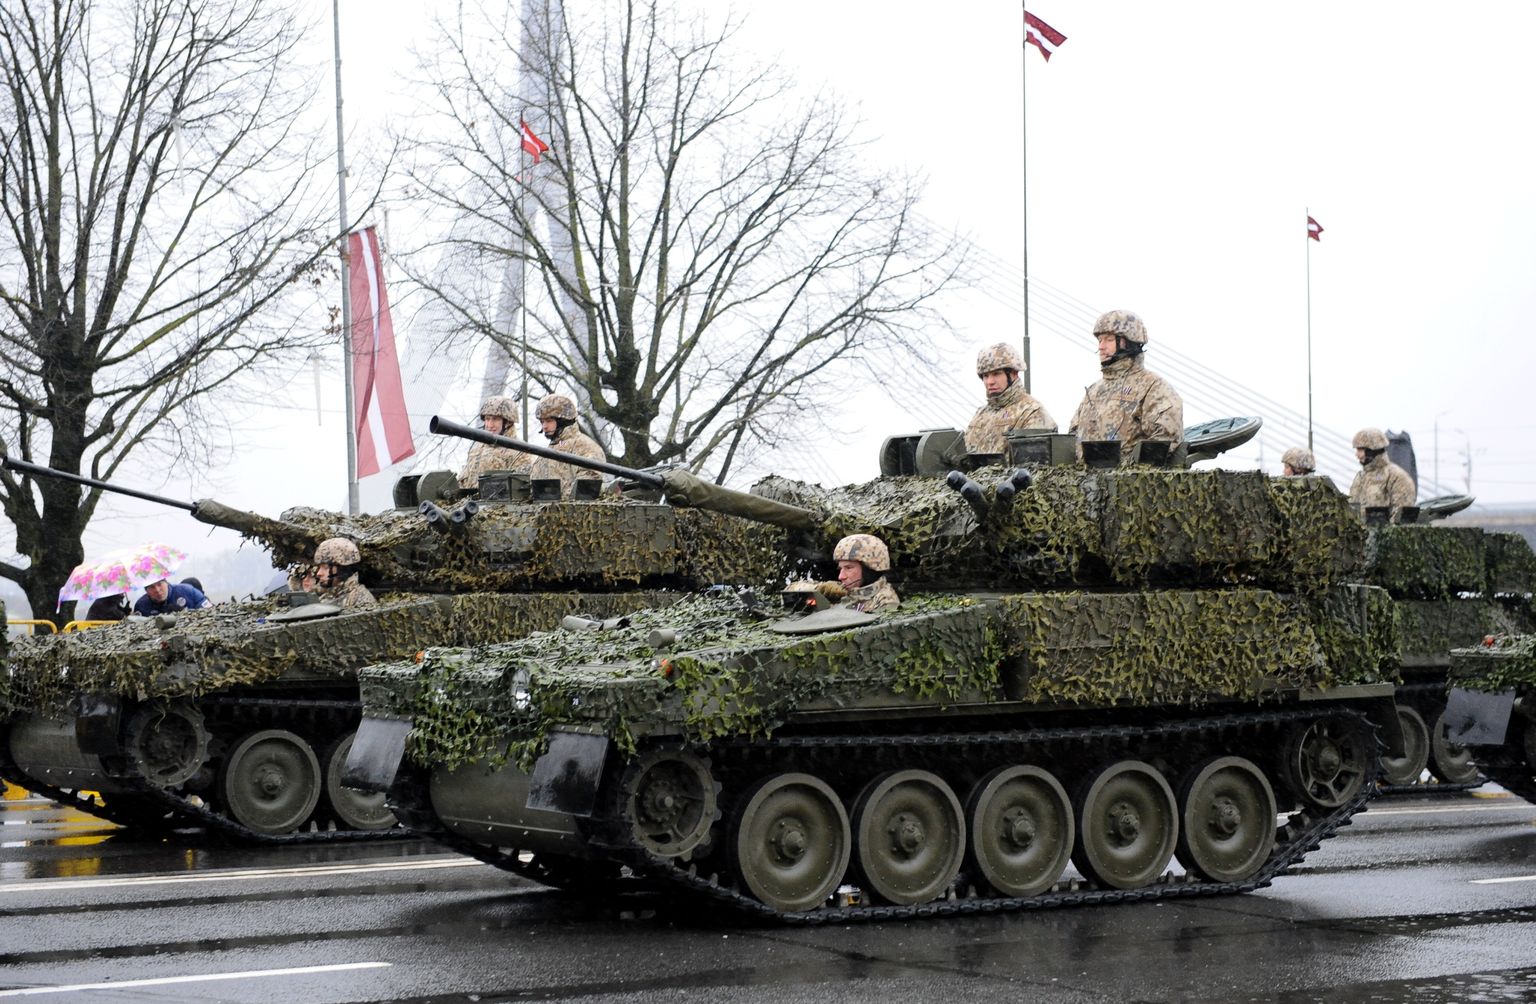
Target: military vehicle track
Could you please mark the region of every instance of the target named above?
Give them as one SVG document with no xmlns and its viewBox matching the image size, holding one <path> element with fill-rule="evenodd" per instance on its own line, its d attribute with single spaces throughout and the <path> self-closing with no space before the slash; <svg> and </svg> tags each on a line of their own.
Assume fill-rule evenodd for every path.
<svg viewBox="0 0 1536 1004">
<path fill-rule="evenodd" d="M 590 828 L 593 843 L 614 853 L 609 861 L 590 861 L 526 854 L 468 839 L 444 827 L 432 809 L 424 777 L 415 771 L 400 776 L 387 803 L 407 827 L 456 851 L 540 883 L 591 895 L 675 889 L 755 918 L 798 926 L 1027 910 L 1066 906 L 1241 893 L 1264 887 L 1348 823 L 1378 792 L 1372 775 L 1334 806 L 1306 805 L 1290 813 L 1263 865 L 1239 881 L 1211 881 L 1191 872 L 1179 878 L 1169 873 L 1136 888 L 1116 888 L 1088 879 L 1060 879 L 1044 892 L 1029 896 L 1003 896 L 992 891 L 970 862 L 940 898 L 904 905 L 870 905 L 868 891 L 839 889 L 832 904 L 797 912 L 782 912 L 744 892 L 720 841 L 695 862 L 660 857 L 637 845 L 631 835 L 634 819 L 617 816 Z M 1138 748 L 1167 753 L 1183 750 L 1194 761 L 1218 747 L 1234 748 L 1241 739 L 1256 744 L 1263 733 L 1322 722 L 1344 725 L 1375 747 L 1376 727 L 1360 712 L 1302 707 L 1142 725 L 1118 723 L 1059 729 L 890 735 L 781 736 L 758 740 L 726 740 L 709 747 L 707 761 L 730 793 L 722 806 L 742 800 L 744 781 L 774 765 L 802 770 L 851 765 L 901 767 L 969 764 L 973 773 L 1005 752 L 1009 762 L 1098 762 L 1114 752 L 1133 757 Z"/>
</svg>

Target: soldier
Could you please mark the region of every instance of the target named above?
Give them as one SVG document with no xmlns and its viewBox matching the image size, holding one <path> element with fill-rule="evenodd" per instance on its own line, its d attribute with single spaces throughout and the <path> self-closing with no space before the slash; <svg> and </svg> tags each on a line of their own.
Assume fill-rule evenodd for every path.
<svg viewBox="0 0 1536 1004">
<path fill-rule="evenodd" d="M 1379 428 L 1363 428 L 1351 440 L 1362 469 L 1353 480 L 1349 494 L 1350 502 L 1366 507 L 1388 506 L 1395 508 L 1415 505 L 1416 489 L 1412 477 L 1401 467 L 1391 462 L 1385 455 L 1388 444 L 1385 434 Z"/>
<path fill-rule="evenodd" d="M 855 610 L 871 613 L 897 609 L 900 601 L 898 595 L 883 573 L 891 569 L 888 548 L 879 538 L 868 534 L 855 534 L 842 538 L 835 546 L 833 556 L 839 566 L 838 583 L 824 583 L 816 588 L 832 598 L 840 598 Z"/>
<path fill-rule="evenodd" d="M 966 430 L 965 441 L 967 451 L 973 453 L 1004 453 L 1007 447 L 1006 434 L 1010 429 L 1046 429 L 1053 432 L 1057 429 L 1056 422 L 1041 403 L 1026 392 L 1017 379 L 1025 365 L 1017 351 L 1009 343 L 998 343 L 979 351 L 976 368 L 978 377 L 982 380 L 987 401 L 975 414 Z"/>
<path fill-rule="evenodd" d="M 599 444 L 576 428 L 576 408 L 570 398 L 556 393 L 543 398 L 536 407 L 535 415 L 544 434 L 554 449 L 584 458 L 605 461 L 607 456 Z M 573 496 L 574 484 L 577 479 L 596 479 L 599 475 L 575 466 L 539 457 L 532 465 L 531 476 L 535 479 L 559 478 L 562 483 L 562 498 L 568 499 Z"/>
<path fill-rule="evenodd" d="M 1287 450 L 1282 456 L 1283 477 L 1311 475 L 1315 470 L 1315 460 L 1312 452 L 1308 449 L 1298 447 Z"/>
<path fill-rule="evenodd" d="M 480 475 L 490 470 L 527 470 L 532 462 L 530 456 L 510 448 L 475 442 L 471 447 L 465 465 L 458 478 L 459 486 L 464 489 L 477 489 Z M 494 395 L 484 401 L 480 410 L 481 425 L 486 431 L 498 435 L 513 436 L 517 428 L 515 402 L 510 397 Z"/>
<path fill-rule="evenodd" d="M 317 594 L 320 600 L 347 609 L 373 606 L 377 604 L 370 591 L 357 579 L 357 569 L 361 559 L 359 550 L 352 540 L 337 537 L 324 540 L 317 546 L 314 556 L 315 575 L 319 587 Z"/>
<path fill-rule="evenodd" d="M 1138 444 L 1146 440 L 1169 441 L 1175 450 L 1182 445 L 1183 421 L 1182 400 L 1165 379 L 1146 369 L 1142 356 L 1147 340 L 1147 329 L 1137 314 L 1118 309 L 1100 316 L 1094 327 L 1103 378 L 1088 388 L 1068 430 L 1079 439 L 1078 456 L 1082 457 L 1081 442 L 1092 440 L 1120 440 L 1122 460 L 1130 460 Z"/>
</svg>

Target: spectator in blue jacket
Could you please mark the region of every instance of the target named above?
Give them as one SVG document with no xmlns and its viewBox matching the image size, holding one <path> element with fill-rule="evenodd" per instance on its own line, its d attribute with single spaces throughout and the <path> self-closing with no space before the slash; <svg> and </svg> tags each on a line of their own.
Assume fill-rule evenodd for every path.
<svg viewBox="0 0 1536 1004">
<path fill-rule="evenodd" d="M 200 590 L 184 582 L 173 585 L 163 579 L 146 586 L 144 595 L 137 600 L 133 608 L 134 613 L 143 616 L 151 616 L 164 613 L 174 613 L 211 607 L 211 603 Z"/>
</svg>

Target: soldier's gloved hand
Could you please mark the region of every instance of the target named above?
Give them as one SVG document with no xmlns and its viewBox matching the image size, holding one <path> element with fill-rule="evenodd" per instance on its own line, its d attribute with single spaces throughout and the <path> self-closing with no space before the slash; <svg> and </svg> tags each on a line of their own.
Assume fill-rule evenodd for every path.
<svg viewBox="0 0 1536 1004">
<path fill-rule="evenodd" d="M 840 583 L 832 582 L 824 582 L 818 584 L 815 591 L 830 602 L 836 602 L 845 598 L 848 594 L 847 590 Z"/>
</svg>

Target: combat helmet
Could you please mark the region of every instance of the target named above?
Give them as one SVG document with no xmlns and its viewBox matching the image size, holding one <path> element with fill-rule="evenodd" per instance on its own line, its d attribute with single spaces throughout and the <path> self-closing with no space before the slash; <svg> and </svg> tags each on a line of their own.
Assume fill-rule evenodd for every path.
<svg viewBox="0 0 1536 1004">
<path fill-rule="evenodd" d="M 577 417 L 574 402 L 568 397 L 558 394 L 550 394 L 541 399 L 536 406 L 535 415 L 537 420 L 541 422 L 548 419 L 554 419 L 558 421 L 575 421 Z"/>
<path fill-rule="evenodd" d="M 1148 340 L 1145 324 L 1137 314 L 1124 310 L 1113 310 L 1100 316 L 1096 322 L 1093 331 L 1095 337 L 1106 334 L 1112 334 L 1128 342 L 1144 346 Z"/>
<path fill-rule="evenodd" d="M 1281 457 L 1282 464 L 1289 467 L 1298 474 L 1309 474 L 1315 471 L 1316 467 L 1315 459 L 1311 450 L 1304 448 L 1297 447 L 1286 450 Z"/>
<path fill-rule="evenodd" d="M 354 542 L 346 538 L 337 537 L 324 540 L 317 546 L 314 556 L 314 565 L 329 564 L 351 566 L 359 564 L 361 560 L 360 551 Z"/>
<path fill-rule="evenodd" d="M 835 546 L 832 559 L 839 561 L 859 561 L 872 572 L 884 572 L 890 569 L 889 551 L 885 543 L 877 537 L 869 534 L 854 534 L 842 538 Z"/>
<path fill-rule="evenodd" d="M 982 349 L 978 355 L 976 365 L 977 376 L 981 377 L 990 372 L 1001 370 L 1024 371 L 1026 367 L 1018 351 L 1009 343 L 1001 342 Z"/>
<path fill-rule="evenodd" d="M 1380 428 L 1368 427 L 1358 431 L 1353 438 L 1352 447 L 1376 451 L 1386 450 L 1388 446 L 1387 438 Z"/>
<path fill-rule="evenodd" d="M 480 407 L 479 414 L 481 418 L 489 416 L 499 417 L 514 426 L 517 418 L 516 409 L 516 402 L 510 397 L 503 395 L 493 395 L 486 398 Z"/>
</svg>

